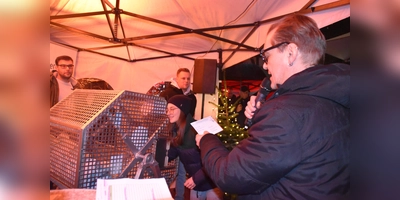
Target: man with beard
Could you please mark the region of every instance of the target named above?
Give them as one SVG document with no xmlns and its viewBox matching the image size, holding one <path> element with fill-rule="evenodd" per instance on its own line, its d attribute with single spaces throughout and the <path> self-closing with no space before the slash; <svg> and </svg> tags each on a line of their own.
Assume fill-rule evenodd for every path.
<svg viewBox="0 0 400 200">
<path fill-rule="evenodd" d="M 61 100 L 71 94 L 73 90 L 80 87 L 79 83 L 73 78 L 72 77 L 73 72 L 74 68 L 73 59 L 68 56 L 64 55 L 56 58 L 55 62 L 56 66 L 56 70 L 55 71 L 53 70 L 50 74 L 50 108 L 52 107 Z"/>
</svg>

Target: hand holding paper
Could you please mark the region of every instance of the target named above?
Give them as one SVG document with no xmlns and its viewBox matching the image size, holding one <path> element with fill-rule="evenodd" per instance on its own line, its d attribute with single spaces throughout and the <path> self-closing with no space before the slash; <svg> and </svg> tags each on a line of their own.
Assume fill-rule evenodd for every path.
<svg viewBox="0 0 400 200">
<path fill-rule="evenodd" d="M 200 149 L 200 142 L 202 138 L 204 135 L 208 134 L 208 132 L 204 132 L 204 134 L 203 135 L 197 134 L 195 140 L 196 140 L 196 144 Z"/>
<path fill-rule="evenodd" d="M 199 135 L 204 135 L 202 134 L 206 131 L 210 133 L 215 134 L 223 130 L 217 122 L 210 116 L 209 116 L 202 119 L 191 123 L 192 126 L 196 131 Z"/>
</svg>

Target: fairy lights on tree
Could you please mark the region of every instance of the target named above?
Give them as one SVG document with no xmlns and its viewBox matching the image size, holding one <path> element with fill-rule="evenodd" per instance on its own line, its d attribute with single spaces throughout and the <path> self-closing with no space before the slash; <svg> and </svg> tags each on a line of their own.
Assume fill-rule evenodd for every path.
<svg viewBox="0 0 400 200">
<path fill-rule="evenodd" d="M 219 105 L 212 102 L 209 102 L 218 108 L 217 120 L 219 124 L 223 129 L 223 131 L 217 134 L 222 142 L 224 143 L 227 149 L 231 150 L 242 140 L 248 137 L 248 133 L 246 129 L 240 127 L 237 122 L 236 118 L 239 114 L 235 111 L 237 105 L 240 101 L 239 97 L 235 102 L 231 103 L 228 98 L 228 91 L 226 86 L 226 82 L 224 80 L 224 91 L 220 90 L 217 86 L 218 93 L 218 97 L 220 102 Z"/>
</svg>

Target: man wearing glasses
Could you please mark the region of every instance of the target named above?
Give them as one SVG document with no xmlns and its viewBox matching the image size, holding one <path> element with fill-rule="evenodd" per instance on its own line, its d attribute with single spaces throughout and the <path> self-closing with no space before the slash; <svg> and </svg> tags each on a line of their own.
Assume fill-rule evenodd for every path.
<svg viewBox="0 0 400 200">
<path fill-rule="evenodd" d="M 55 62 L 56 66 L 56 70 L 51 72 L 50 77 L 50 108 L 67 96 L 72 93 L 73 90 L 80 87 L 79 83 L 75 80 L 72 76 L 74 69 L 73 59 L 68 56 L 64 55 L 56 58 Z"/>
<path fill-rule="evenodd" d="M 200 149 L 203 166 L 216 185 L 224 191 L 229 193 L 238 194 L 238 199 L 258 199 L 262 200 L 285 199 L 347 199 L 349 194 L 349 146 L 350 110 L 349 106 L 350 86 L 350 67 L 345 64 L 335 64 L 325 65 L 317 64 L 324 54 L 326 44 L 325 39 L 314 20 L 306 16 L 297 14 L 287 16 L 271 26 L 267 34 L 263 49 L 260 53 L 263 60 L 263 68 L 269 72 L 271 83 L 271 88 L 277 91 L 261 105 L 255 102 L 255 97 L 251 98 L 246 107 L 245 114 L 247 118 L 251 118 L 253 123 L 249 130 L 249 137 L 243 140 L 229 152 L 215 135 L 206 133 L 196 136 L 196 142 Z"/>
</svg>

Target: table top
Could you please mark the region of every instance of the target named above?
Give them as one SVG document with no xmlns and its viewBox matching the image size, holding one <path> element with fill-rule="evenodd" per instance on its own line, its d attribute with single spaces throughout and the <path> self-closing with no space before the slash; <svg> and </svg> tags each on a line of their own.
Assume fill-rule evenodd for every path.
<svg viewBox="0 0 400 200">
<path fill-rule="evenodd" d="M 96 190 L 94 189 L 60 189 L 58 190 L 50 190 L 50 200 L 95 200 L 96 198 Z"/>
</svg>

